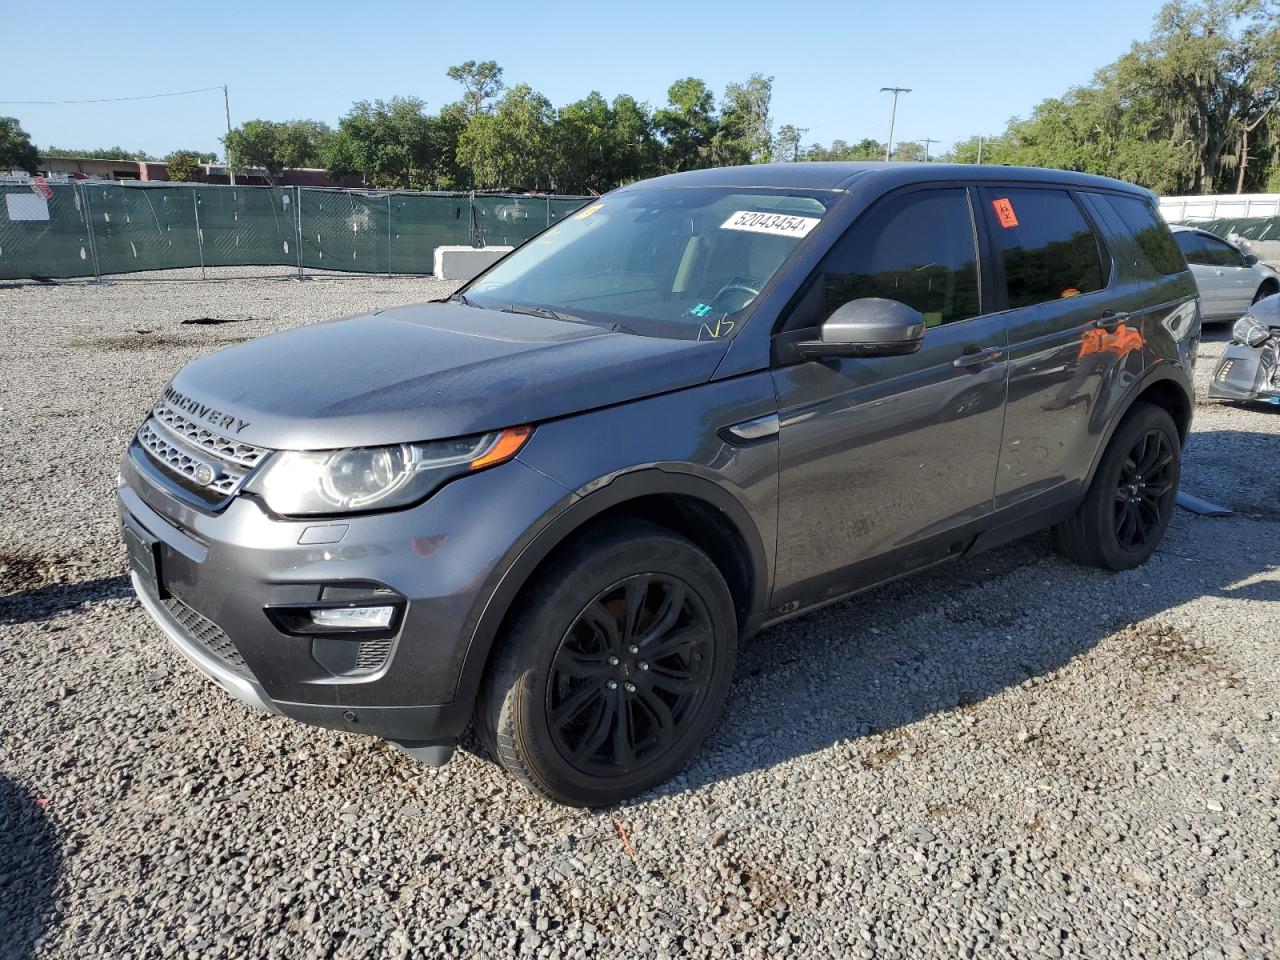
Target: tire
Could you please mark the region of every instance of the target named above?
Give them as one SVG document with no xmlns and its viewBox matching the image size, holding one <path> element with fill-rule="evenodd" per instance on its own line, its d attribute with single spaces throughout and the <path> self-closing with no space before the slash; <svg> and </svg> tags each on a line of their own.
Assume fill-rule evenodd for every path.
<svg viewBox="0 0 1280 960">
<path fill-rule="evenodd" d="M 1131 569 L 1145 562 L 1158 546 L 1172 517 L 1180 478 L 1181 444 L 1174 420 L 1165 409 L 1142 401 L 1132 405 L 1108 444 L 1087 493 L 1074 514 L 1053 529 L 1057 549 L 1079 564 L 1118 571 Z"/>
<path fill-rule="evenodd" d="M 1280 292 L 1280 285 L 1269 281 L 1264 283 L 1259 287 L 1251 304 L 1255 304 L 1269 296 L 1273 295 Z"/>
<path fill-rule="evenodd" d="M 655 524 L 632 520 L 591 530 L 570 545 L 516 600 L 521 607 L 502 638 L 477 702 L 475 728 L 500 765 L 531 792 L 562 804 L 586 807 L 611 805 L 664 781 L 685 766 L 707 736 L 722 710 L 733 675 L 738 629 L 731 593 L 714 562 L 691 542 Z"/>
</svg>

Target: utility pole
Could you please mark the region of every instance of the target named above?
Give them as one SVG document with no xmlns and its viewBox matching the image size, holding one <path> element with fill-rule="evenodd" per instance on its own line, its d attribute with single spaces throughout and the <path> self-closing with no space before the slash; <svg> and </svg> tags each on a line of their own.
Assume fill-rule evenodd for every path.
<svg viewBox="0 0 1280 960">
<path fill-rule="evenodd" d="M 930 138 L 924 138 L 920 141 L 925 145 L 925 153 L 924 162 L 929 162 L 930 158 L 930 144 L 943 142 L 939 140 Z"/>
<path fill-rule="evenodd" d="M 229 97 L 227 84 L 223 83 L 222 87 L 224 94 L 224 106 L 227 132 L 229 136 L 232 131 L 229 109 Z M 230 185 L 235 187 L 236 183 L 234 170 L 231 164 L 229 153 L 229 149 L 224 140 L 224 154 L 226 158 Z"/>
<path fill-rule="evenodd" d="M 889 162 L 892 152 L 894 128 L 896 120 L 896 105 L 900 94 L 913 92 L 908 88 L 892 87 L 883 87 L 879 92 L 890 92 L 893 96 L 891 112 L 891 119 L 886 150 L 885 160 Z"/>
<path fill-rule="evenodd" d="M 984 139 L 981 135 L 978 139 L 977 158 L 976 163 L 981 166 L 982 160 L 984 141 Z"/>
</svg>

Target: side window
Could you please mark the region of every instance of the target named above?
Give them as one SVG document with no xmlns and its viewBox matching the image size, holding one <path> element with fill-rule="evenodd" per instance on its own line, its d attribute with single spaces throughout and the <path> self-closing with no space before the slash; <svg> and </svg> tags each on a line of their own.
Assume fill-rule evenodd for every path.
<svg viewBox="0 0 1280 960">
<path fill-rule="evenodd" d="M 1241 256 L 1233 247 L 1222 241 L 1206 236 L 1199 237 L 1205 246 L 1206 261 L 1209 265 L 1227 267 L 1240 267 L 1244 266 Z"/>
<path fill-rule="evenodd" d="M 1120 218 L 1128 229 L 1139 248 L 1146 263 L 1162 275 L 1173 275 L 1183 272 L 1186 268 L 1184 257 L 1168 228 L 1157 215 L 1151 205 L 1137 198 L 1107 194 L 1103 196 L 1106 202 Z"/>
<path fill-rule="evenodd" d="M 883 202 L 858 221 L 828 252 L 810 281 L 799 308 L 803 322 L 788 324 L 792 327 L 820 323 L 842 304 L 855 299 L 876 297 L 899 301 L 921 312 L 930 327 L 974 317 L 980 313 L 977 261 L 972 218 L 965 189 L 923 190 Z"/>
<path fill-rule="evenodd" d="M 1202 238 L 1199 234 L 1189 231 L 1180 231 L 1174 234 L 1176 243 L 1183 253 L 1188 263 L 1204 265 L 1208 263 L 1207 252 Z"/>
<path fill-rule="evenodd" d="M 1073 198 L 1065 190 L 1010 188 L 985 188 L 985 214 L 1004 268 L 1008 307 L 1019 308 L 1102 290 L 1106 281 L 1099 241 Z"/>
</svg>

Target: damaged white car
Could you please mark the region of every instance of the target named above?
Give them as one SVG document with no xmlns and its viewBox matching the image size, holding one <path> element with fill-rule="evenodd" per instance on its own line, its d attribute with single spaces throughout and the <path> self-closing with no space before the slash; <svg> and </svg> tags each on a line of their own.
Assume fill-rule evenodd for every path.
<svg viewBox="0 0 1280 960">
<path fill-rule="evenodd" d="M 1232 340 L 1215 368 L 1209 390 L 1210 399 L 1233 401 L 1264 400 L 1280 406 L 1280 297 L 1280 293 L 1257 300 L 1233 326 Z"/>
</svg>

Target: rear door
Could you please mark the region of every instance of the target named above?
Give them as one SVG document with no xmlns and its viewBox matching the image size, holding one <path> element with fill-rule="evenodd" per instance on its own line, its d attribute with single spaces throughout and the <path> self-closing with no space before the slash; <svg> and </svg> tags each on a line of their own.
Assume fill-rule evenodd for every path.
<svg viewBox="0 0 1280 960">
<path fill-rule="evenodd" d="M 1006 335 L 1003 318 L 983 315 L 976 226 L 969 189 L 949 185 L 898 192 L 877 202 L 836 242 L 801 290 L 784 323 L 789 334 L 815 330 L 840 304 L 866 297 L 882 297 L 908 304 L 926 316 L 927 328 L 920 351 L 904 357 L 832 358 L 777 367 L 773 372 L 780 416 L 780 497 L 774 605 L 838 595 L 852 586 L 918 567 L 958 551 L 965 526 L 989 517 L 1004 408 Z"/>
<path fill-rule="evenodd" d="M 1202 315 L 1208 318 L 1220 318 L 1229 314 L 1231 297 L 1230 286 L 1222 271 L 1210 264 L 1204 236 L 1195 230 L 1181 230 L 1174 233 L 1175 242 L 1183 253 L 1195 279 L 1200 294 Z"/>
<path fill-rule="evenodd" d="M 1205 248 L 1206 261 L 1218 278 L 1222 293 L 1223 315 L 1231 319 L 1237 318 L 1247 310 L 1256 291 L 1256 278 L 1253 271 L 1246 263 L 1241 253 L 1231 245 L 1215 237 L 1201 234 L 1200 238 Z"/>
<path fill-rule="evenodd" d="M 995 495 L 996 510 L 1020 504 L 1049 507 L 1072 492 L 1071 485 L 1089 471 L 1105 422 L 1098 409 L 1121 384 L 1121 376 L 1142 371 L 1141 331 L 1126 315 L 1143 310 L 1143 286 L 1139 283 L 1115 284 L 1111 256 L 1075 195 L 1066 188 L 1012 184 L 982 188 L 982 210 L 989 226 L 994 252 L 995 295 L 1009 329 L 1009 394 Z"/>
</svg>

